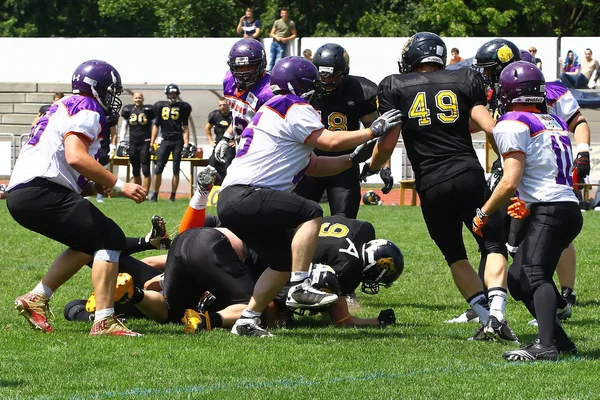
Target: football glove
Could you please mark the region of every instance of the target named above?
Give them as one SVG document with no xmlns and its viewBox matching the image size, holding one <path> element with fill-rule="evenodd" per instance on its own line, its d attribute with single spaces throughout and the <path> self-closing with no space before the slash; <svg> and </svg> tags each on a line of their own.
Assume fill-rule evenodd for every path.
<svg viewBox="0 0 600 400">
<path fill-rule="evenodd" d="M 384 181 L 384 185 L 381 190 L 383 194 L 388 194 L 391 190 L 393 186 L 394 183 L 390 168 L 386 166 L 387 167 L 382 167 L 380 171 L 380 178 Z"/>
<path fill-rule="evenodd" d="M 375 138 L 382 136 L 388 131 L 392 128 L 401 124 L 402 123 L 401 119 L 403 116 L 400 110 L 395 109 L 391 109 L 379 117 L 371 124 L 370 128 Z"/>
<path fill-rule="evenodd" d="M 369 163 L 365 163 L 359 176 L 359 180 L 362 182 L 366 182 L 367 178 L 368 177 L 373 175 L 377 173 L 378 171 L 379 170 L 374 171 L 370 169 L 370 165 Z"/>
<path fill-rule="evenodd" d="M 115 155 L 116 149 L 116 145 L 115 145 L 111 143 L 109 146 L 109 152 L 108 154 L 109 158 L 113 158 Z"/>
<path fill-rule="evenodd" d="M 226 155 L 226 151 L 229 146 L 229 141 L 233 139 L 229 137 L 228 137 L 226 133 L 222 138 L 217 144 L 214 149 L 214 155 L 216 160 L 221 163 L 225 163 L 227 162 Z"/>
<path fill-rule="evenodd" d="M 154 145 L 150 145 L 149 150 L 149 154 L 152 156 L 156 156 L 157 154 L 156 147 Z"/>
<path fill-rule="evenodd" d="M 379 322 L 380 327 L 384 328 L 388 326 L 393 325 L 396 323 L 396 317 L 393 309 L 385 309 L 387 310 L 382 310 L 377 318 Z"/>
<path fill-rule="evenodd" d="M 574 161 L 574 167 L 577 169 L 579 178 L 583 179 L 589 175 L 590 171 L 590 155 L 589 151 L 583 151 L 578 153 L 576 158 Z"/>
<path fill-rule="evenodd" d="M 517 197 L 513 197 L 510 199 L 513 203 L 507 208 L 507 214 L 513 218 L 518 219 L 523 219 L 528 216 L 530 212 L 527 208 L 526 203 Z"/>
<path fill-rule="evenodd" d="M 189 158 L 190 156 L 190 145 L 188 144 L 183 146 L 182 151 L 181 158 Z"/>
<path fill-rule="evenodd" d="M 358 146 L 349 156 L 350 160 L 353 165 L 357 165 L 371 158 L 373 150 L 378 139 L 374 138 L 365 143 Z"/>
<path fill-rule="evenodd" d="M 472 231 L 476 234 L 481 237 L 483 237 L 482 230 L 482 229 L 487 222 L 489 216 L 485 213 L 479 208 L 477 208 L 476 212 L 476 216 L 473 218 L 472 223 Z"/>
</svg>

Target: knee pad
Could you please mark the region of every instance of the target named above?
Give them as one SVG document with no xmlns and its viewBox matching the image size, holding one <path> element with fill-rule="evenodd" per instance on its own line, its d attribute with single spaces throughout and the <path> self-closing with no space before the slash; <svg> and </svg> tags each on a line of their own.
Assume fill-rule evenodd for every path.
<svg viewBox="0 0 600 400">
<path fill-rule="evenodd" d="M 97 251 L 94 255 L 94 261 L 98 260 L 99 261 L 104 261 L 108 262 L 115 263 L 119 262 L 119 258 L 121 254 L 121 250 L 110 250 L 102 249 Z"/>
</svg>

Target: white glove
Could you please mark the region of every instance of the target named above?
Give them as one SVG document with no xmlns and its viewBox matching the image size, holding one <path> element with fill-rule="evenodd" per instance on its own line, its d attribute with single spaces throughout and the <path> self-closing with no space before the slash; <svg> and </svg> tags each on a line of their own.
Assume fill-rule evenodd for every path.
<svg viewBox="0 0 600 400">
<path fill-rule="evenodd" d="M 216 160 L 221 163 L 225 163 L 227 161 L 225 157 L 226 151 L 229 146 L 229 142 L 232 138 L 227 137 L 227 135 L 224 135 L 220 141 L 217 144 L 214 149 L 214 155 Z"/>
<path fill-rule="evenodd" d="M 115 145 L 111 143 L 109 146 L 109 152 L 108 154 L 109 158 L 113 158 L 115 155 L 116 147 Z"/>
</svg>

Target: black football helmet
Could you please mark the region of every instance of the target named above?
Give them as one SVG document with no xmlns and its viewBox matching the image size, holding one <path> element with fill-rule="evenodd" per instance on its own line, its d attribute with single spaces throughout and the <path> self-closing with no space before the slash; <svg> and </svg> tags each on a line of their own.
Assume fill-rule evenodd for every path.
<svg viewBox="0 0 600 400">
<path fill-rule="evenodd" d="M 383 204 L 379 195 L 374 192 L 374 191 L 371 190 L 366 192 L 363 196 L 363 204 L 368 205 L 379 205 Z"/>
<path fill-rule="evenodd" d="M 362 285 L 361 289 L 364 293 L 371 294 L 378 294 L 381 284 L 388 289 L 398 277 L 402 274 L 404 266 L 404 260 L 403 255 L 399 247 L 390 241 L 382 239 L 376 239 L 366 243 L 363 248 L 363 255 L 364 267 L 362 273 Z"/>
<path fill-rule="evenodd" d="M 344 80 L 349 73 L 349 57 L 347 52 L 341 45 L 330 43 L 328 43 L 318 48 L 313 58 L 313 62 L 318 69 L 320 78 L 319 85 L 319 89 L 326 94 L 330 94 L 338 90 L 342 85 Z M 333 76 L 336 76 L 340 78 L 332 82 L 325 82 L 322 80 Z"/>
<path fill-rule="evenodd" d="M 427 63 L 433 63 L 438 64 L 445 68 L 447 56 L 447 51 L 446 46 L 442 39 L 436 34 L 428 32 L 419 32 L 408 39 L 404 46 L 399 64 L 400 73 L 409 73 L 415 65 Z"/>
<path fill-rule="evenodd" d="M 165 91 L 164 91 L 167 96 L 169 103 L 173 103 L 177 101 L 177 97 L 180 95 L 180 91 L 178 86 L 175 84 L 171 83 L 165 87 Z M 170 98 L 169 95 L 173 93 L 177 94 L 175 98 Z"/>
<path fill-rule="evenodd" d="M 513 62 L 521 60 L 521 53 L 519 48 L 512 42 L 508 40 L 499 38 L 500 39 L 494 39 L 487 42 L 479 48 L 473 61 L 473 67 L 478 68 L 483 68 L 483 75 L 490 83 L 495 84 L 497 83 L 501 72 L 506 66 Z"/>
</svg>

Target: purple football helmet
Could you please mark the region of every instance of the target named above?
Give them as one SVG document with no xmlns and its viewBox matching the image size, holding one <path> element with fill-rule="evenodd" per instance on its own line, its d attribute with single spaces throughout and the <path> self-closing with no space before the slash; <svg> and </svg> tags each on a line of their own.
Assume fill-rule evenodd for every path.
<svg viewBox="0 0 600 400">
<path fill-rule="evenodd" d="M 290 56 L 282 59 L 276 64 L 272 71 L 270 81 L 271 89 L 274 94 L 278 94 L 291 93 L 309 100 L 314 93 L 319 79 L 319 74 L 316 66 L 311 62 L 303 57 L 295 56 Z"/>
<path fill-rule="evenodd" d="M 525 61 L 517 61 L 506 66 L 500 75 L 498 83 L 498 97 L 500 104 L 504 107 L 511 103 L 528 103 L 532 104 L 541 103 L 545 103 L 546 99 L 545 79 L 543 74 L 535 65 Z"/>
<path fill-rule="evenodd" d="M 264 73 L 266 65 L 266 57 L 264 49 L 261 43 L 254 39 L 248 38 L 244 38 L 235 43 L 231 49 L 228 56 L 228 62 L 231 72 L 238 82 L 240 88 L 244 89 L 254 84 Z M 255 68 L 245 68 L 249 65 Z"/>
<path fill-rule="evenodd" d="M 521 60 L 524 61 L 534 64 L 536 64 L 535 61 L 534 57 L 529 53 L 529 51 L 521 49 L 520 51 L 521 55 Z"/>
<path fill-rule="evenodd" d="M 105 110 L 107 119 L 113 119 L 118 117 L 122 102 L 119 97 L 123 90 L 120 74 L 113 66 L 103 61 L 97 60 L 88 60 L 77 67 L 72 76 L 72 90 L 73 94 L 77 94 L 86 93 L 91 95 L 97 100 L 101 107 Z"/>
</svg>

